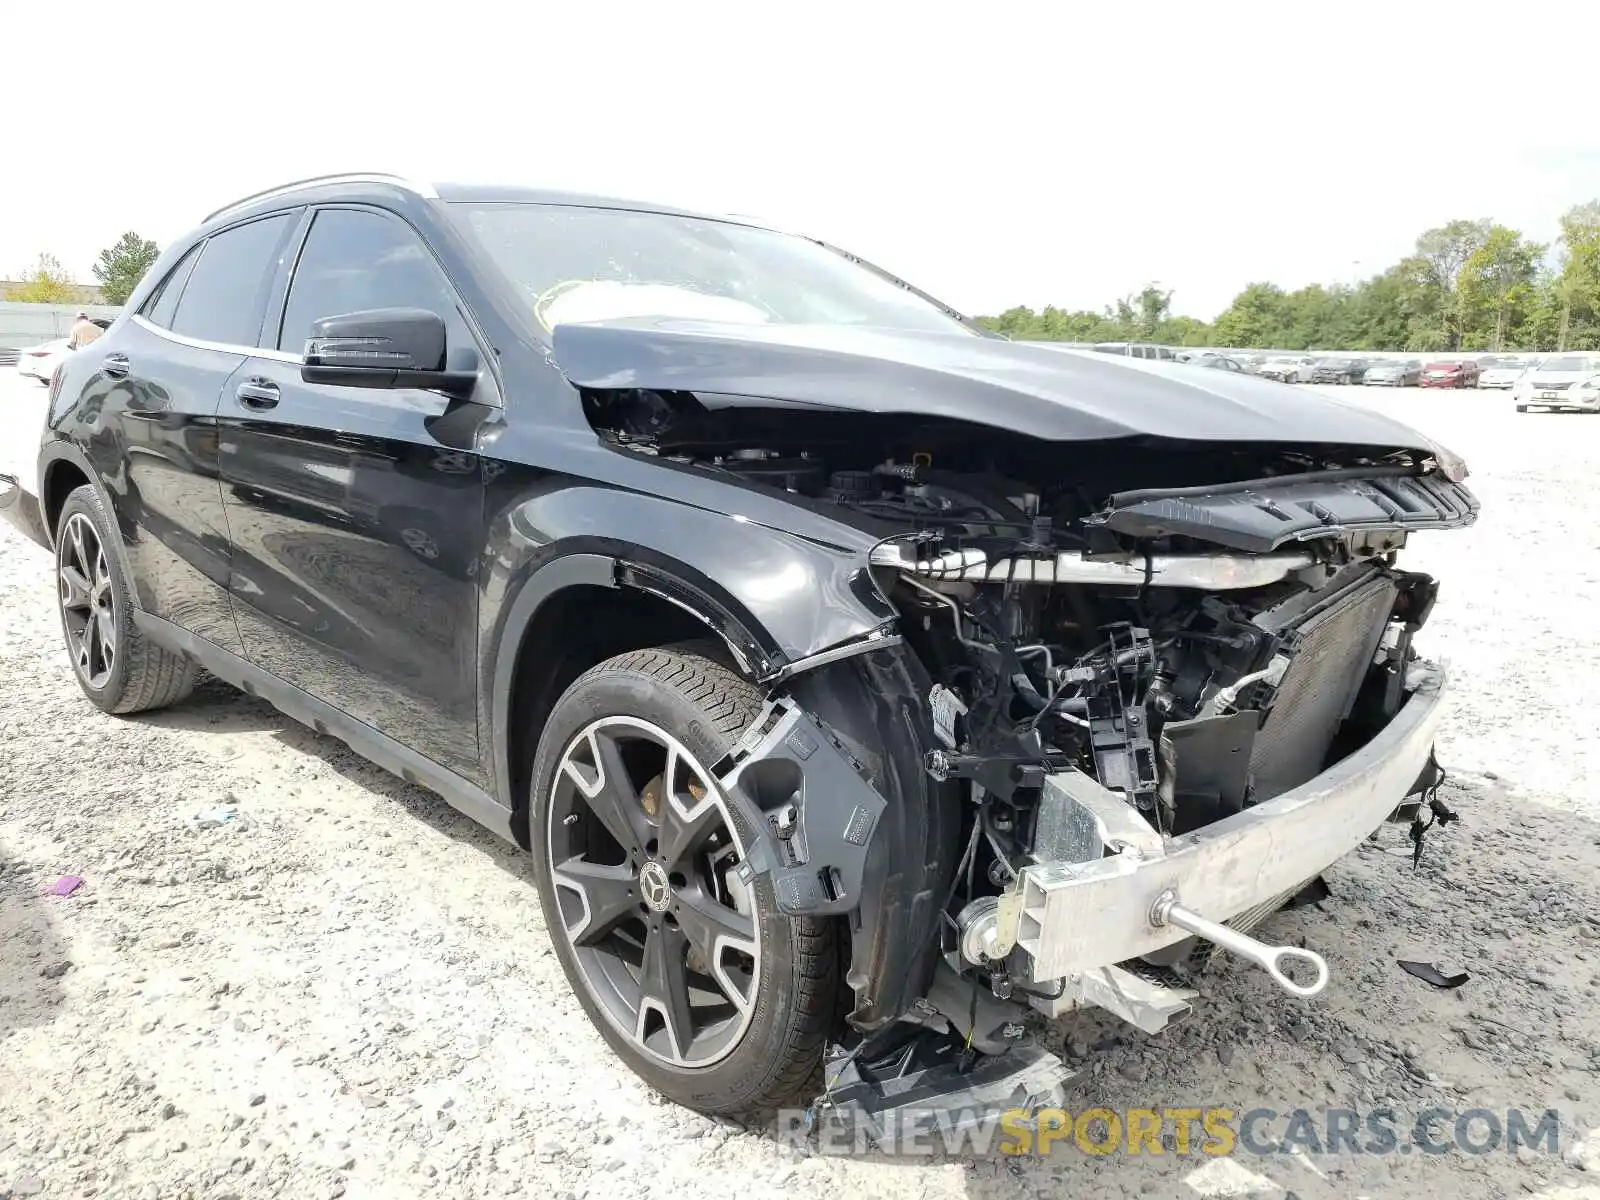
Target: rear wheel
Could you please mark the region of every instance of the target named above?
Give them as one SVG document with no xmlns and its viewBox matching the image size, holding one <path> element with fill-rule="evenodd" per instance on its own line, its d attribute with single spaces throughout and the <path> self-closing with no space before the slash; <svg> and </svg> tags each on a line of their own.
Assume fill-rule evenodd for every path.
<svg viewBox="0 0 1600 1200">
<path fill-rule="evenodd" d="M 194 690 L 201 671 L 188 657 L 172 653 L 146 639 L 133 624 L 130 594 L 114 549 L 115 525 L 94 487 L 86 485 L 73 490 L 63 506 L 55 541 L 59 608 L 66 645 L 80 687 L 91 702 L 107 713 L 127 714 L 161 708 L 179 701 Z"/>
<path fill-rule="evenodd" d="M 709 1113 L 744 1113 L 794 1101 L 818 1067 L 834 1011 L 838 980 L 833 926 L 825 921 L 780 915 L 765 876 L 745 885 L 736 874 L 756 833 L 724 799 L 712 772 L 761 709 L 760 692 L 694 646 L 626 653 L 587 671 L 560 697 L 545 727 L 534 766 L 530 832 L 544 917 L 563 968 L 592 1022 L 615 1052 L 648 1083 L 678 1103 Z"/>
</svg>

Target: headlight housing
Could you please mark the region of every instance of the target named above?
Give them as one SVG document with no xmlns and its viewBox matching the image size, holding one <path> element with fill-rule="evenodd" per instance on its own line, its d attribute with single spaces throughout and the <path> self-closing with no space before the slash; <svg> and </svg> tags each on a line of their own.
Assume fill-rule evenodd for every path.
<svg viewBox="0 0 1600 1200">
<path fill-rule="evenodd" d="M 1464 459 L 1439 443 L 1430 440 L 1430 449 L 1441 473 L 1452 482 L 1460 483 L 1468 477 L 1469 469 Z"/>
</svg>

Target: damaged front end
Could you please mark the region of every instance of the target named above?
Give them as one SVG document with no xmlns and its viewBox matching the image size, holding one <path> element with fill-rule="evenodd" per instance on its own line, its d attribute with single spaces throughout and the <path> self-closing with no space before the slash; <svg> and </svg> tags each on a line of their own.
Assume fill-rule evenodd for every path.
<svg viewBox="0 0 1600 1200">
<path fill-rule="evenodd" d="M 863 567 L 899 616 L 891 651 L 865 641 L 842 651 L 861 660 L 903 656 L 916 680 L 917 787 L 954 799 L 953 814 L 919 828 L 941 844 L 887 855 L 913 781 L 870 763 L 874 725 L 820 712 L 806 700 L 807 679 L 843 665 L 822 655 L 815 670 L 783 677 L 723 782 L 768 837 L 744 868 L 771 877 L 783 911 L 850 917 L 855 1027 L 830 1065 L 830 1092 L 869 1118 L 919 1097 L 976 1095 L 1021 1104 L 1052 1094 L 1066 1074 L 1027 1046 L 1024 1017 L 1098 1006 L 1152 1033 L 1189 1011 L 1195 977 L 1218 947 L 1259 965 L 1291 995 L 1314 996 L 1328 983 L 1327 963 L 1313 950 L 1267 946 L 1250 932 L 1415 798 L 1429 778 L 1445 676 L 1412 646 L 1434 605 L 1436 582 L 1398 563 L 1410 535 L 1471 525 L 1479 511 L 1458 459 L 1421 438 L 1385 445 L 1279 441 L 1200 442 L 1155 436 L 1054 442 L 963 422 L 732 404 L 716 410 L 693 394 L 587 391 L 591 422 L 625 448 L 786 496 L 876 539 Z M 885 887 L 885 864 L 918 856 L 937 865 L 937 890 L 860 910 Z M 891 1013 L 881 1007 L 885 961 L 912 975 L 914 991 Z M 881 945 L 884 922 L 920 945 L 894 959 Z M 930 919 L 907 920 L 915 900 Z"/>
</svg>

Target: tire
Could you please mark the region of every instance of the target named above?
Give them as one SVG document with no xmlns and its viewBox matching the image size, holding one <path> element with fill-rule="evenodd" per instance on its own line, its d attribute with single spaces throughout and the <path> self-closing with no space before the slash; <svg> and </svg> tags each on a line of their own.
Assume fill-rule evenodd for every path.
<svg viewBox="0 0 1600 1200">
<path fill-rule="evenodd" d="M 704 781 L 761 709 L 762 694 L 695 644 L 621 654 L 585 672 L 558 700 L 543 731 L 531 776 L 530 843 L 545 922 L 567 978 L 592 1023 L 619 1057 L 648 1084 L 675 1102 L 708 1114 L 746 1115 L 797 1101 L 818 1068 L 834 1021 L 839 990 L 839 959 L 833 922 L 779 914 L 766 876 L 735 895 L 730 875 L 722 876 L 727 896 L 717 906 L 717 870 L 699 850 L 679 856 L 668 848 L 692 839 L 672 836 L 695 825 L 721 825 L 719 854 L 743 855 L 755 833 Z M 636 947 L 638 961 L 662 962 L 659 977 L 697 975 L 702 994 L 718 990 L 729 1015 L 686 1038 L 673 1031 L 697 1028 L 692 1017 L 674 1022 L 646 988 L 643 967 L 614 970 Z M 687 759 L 683 786 L 662 787 L 662 762 L 672 761 L 656 734 L 668 736 Z M 612 807 L 610 780 L 590 765 L 604 762 L 631 778 L 622 803 Z M 687 964 L 670 968 L 673 947 L 687 952 Z M 630 825 L 613 837 L 619 810 Z M 714 802 L 717 807 L 704 821 L 692 817 Z M 712 970 L 698 948 L 713 947 Z M 688 813 L 672 798 L 687 796 Z"/>
<path fill-rule="evenodd" d="M 62 508 L 55 537 L 58 610 L 73 672 L 86 697 L 104 712 L 123 715 L 163 708 L 186 698 L 198 684 L 202 672 L 192 660 L 156 645 L 142 635 L 133 622 L 130 591 L 114 549 L 117 526 L 96 490 L 88 484 L 71 492 Z"/>
</svg>

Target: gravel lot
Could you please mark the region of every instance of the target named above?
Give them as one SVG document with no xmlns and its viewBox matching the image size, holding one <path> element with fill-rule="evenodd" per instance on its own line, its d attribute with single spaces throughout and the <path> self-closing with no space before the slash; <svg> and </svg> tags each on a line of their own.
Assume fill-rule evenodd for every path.
<svg viewBox="0 0 1600 1200">
<path fill-rule="evenodd" d="M 1401 1195 L 1600 1197 L 1600 1099 L 1600 806 L 1586 784 L 1600 775 L 1589 701 L 1600 660 L 1600 510 L 1590 497 L 1600 466 L 1600 420 L 1514 413 L 1505 395 L 1330 390 L 1399 412 L 1468 458 L 1486 514 L 1473 531 L 1418 538 L 1406 561 L 1446 581 L 1425 648 L 1452 661 L 1457 691 L 1440 751 L 1462 823 L 1435 837 L 1415 873 L 1395 828 L 1330 872 L 1333 902 L 1273 918 L 1267 932 L 1326 952 L 1334 981 L 1318 1001 L 1291 1001 L 1254 969 L 1224 962 L 1206 978 L 1207 999 L 1186 1022 L 1157 1038 L 1083 1019 L 1051 1031 L 1084 1067 L 1073 1107 L 1394 1108 L 1404 1119 L 1430 1106 L 1561 1112 L 1560 1152 L 1418 1155 L 1085 1156 L 1069 1146 L 1046 1158 L 851 1159 L 784 1148 L 770 1133 L 711 1121 L 660 1102 L 613 1061 L 572 1000 L 548 943 L 525 862 L 444 805 L 254 701 L 213 684 L 175 711 L 129 720 L 102 716 L 81 699 L 60 644 L 48 556 L 0 527 L 0 1196 L 103 1197 L 752 1196 L 791 1191 L 842 1197 Z M 43 389 L 0 377 L 0 461 L 31 460 Z M 1465 966 L 1471 982 L 1439 992 L 1396 969 L 1397 957 Z M 66 873 L 87 881 L 66 899 L 46 893 Z"/>
</svg>

